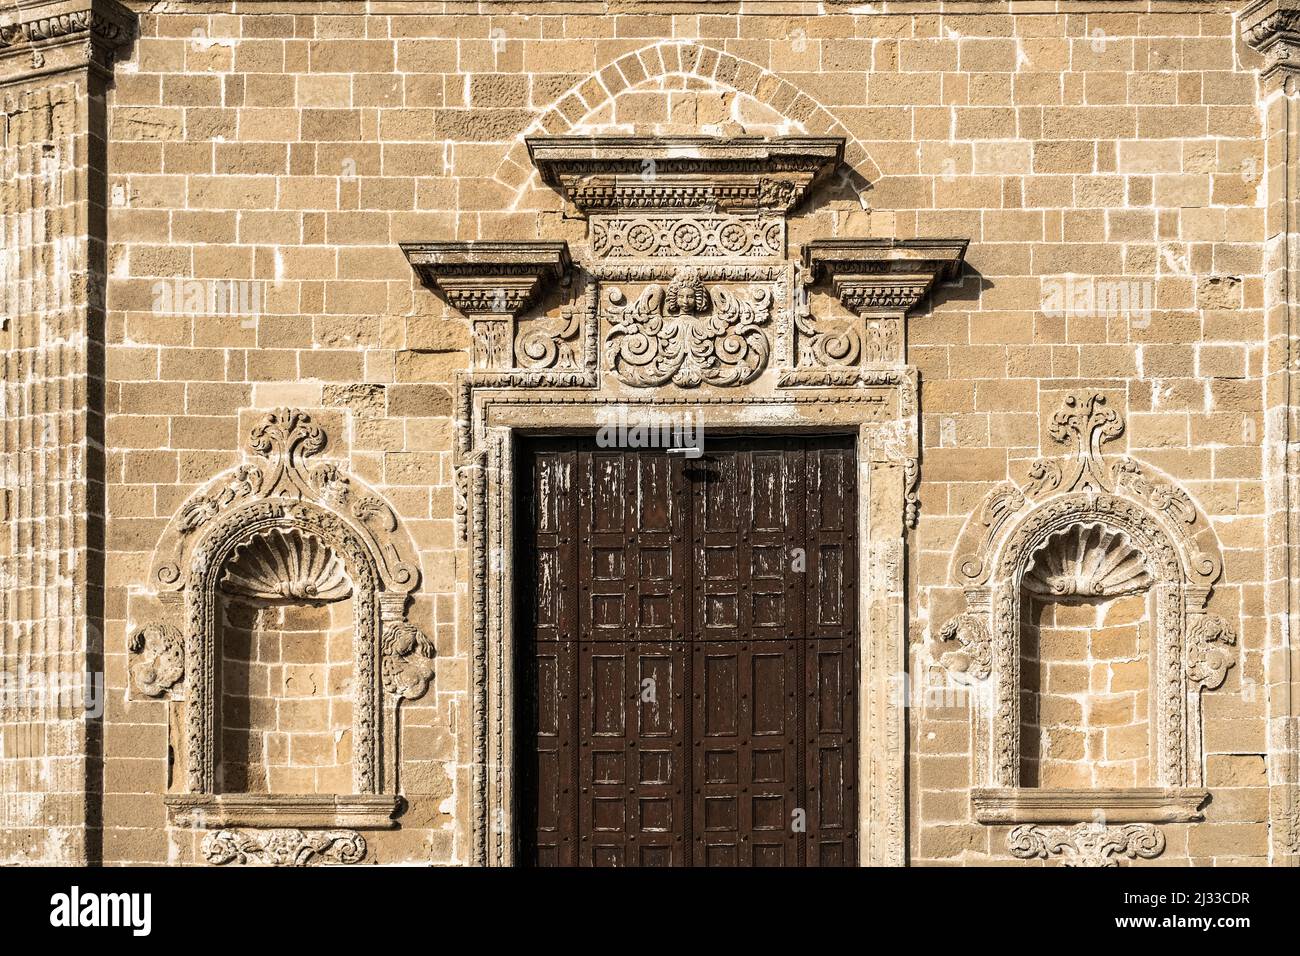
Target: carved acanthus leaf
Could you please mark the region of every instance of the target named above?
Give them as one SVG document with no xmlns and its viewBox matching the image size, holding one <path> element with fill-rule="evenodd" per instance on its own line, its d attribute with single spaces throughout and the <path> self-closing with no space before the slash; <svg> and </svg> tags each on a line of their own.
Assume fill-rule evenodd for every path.
<svg viewBox="0 0 1300 956">
<path fill-rule="evenodd" d="M 279 408 L 272 412 L 252 430 L 249 443 L 250 449 L 270 461 L 269 471 L 257 491 L 259 497 L 314 497 L 304 462 L 324 449 L 327 441 L 324 431 L 314 423 L 309 415 L 297 409 Z"/>
<path fill-rule="evenodd" d="M 1075 460 L 1068 481 L 1063 481 L 1061 490 L 1067 492 L 1078 490 L 1111 491 L 1110 478 L 1102 458 L 1101 445 L 1122 435 L 1125 424 L 1117 411 L 1107 408 L 1105 395 L 1098 393 L 1088 393 L 1081 395 L 1070 395 L 1065 398 L 1063 408 L 1054 414 L 1048 434 L 1060 444 L 1075 444 Z"/>
</svg>

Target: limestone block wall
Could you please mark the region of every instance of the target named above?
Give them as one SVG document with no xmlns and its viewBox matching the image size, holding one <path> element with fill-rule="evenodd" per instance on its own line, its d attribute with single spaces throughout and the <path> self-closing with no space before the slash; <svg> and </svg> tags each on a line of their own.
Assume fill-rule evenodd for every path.
<svg viewBox="0 0 1300 956">
<path fill-rule="evenodd" d="M 1222 546 L 1222 572 L 1209 598 L 1236 634 L 1233 664 L 1221 686 L 1204 694 L 1203 783 L 1214 795 L 1202 822 L 1164 825 L 1166 848 L 1150 865 L 1270 863 L 1292 858 L 1299 835 L 1289 796 L 1290 651 L 1280 651 L 1294 578 L 1286 569 L 1290 331 L 1275 237 L 1287 236 L 1294 106 L 1259 77 L 1262 59 L 1240 36 L 1241 5 L 1231 1 L 1064 0 L 1050 8 L 1014 13 L 1003 3 L 887 3 L 862 13 L 844 4 L 755 3 L 736 9 L 668 8 L 655 3 L 261 4 L 254 12 L 227 3 L 135 4 L 135 36 L 112 68 L 104 109 L 103 572 L 69 557 L 94 540 L 94 495 L 83 505 L 62 476 L 94 463 L 93 411 L 56 415 L 41 396 L 57 382 L 67 390 L 94 381 L 94 349 L 71 348 L 87 328 L 34 324 L 22 310 L 3 331 L 6 351 L 4 655 L 86 655 L 96 574 L 103 573 L 103 668 L 106 673 L 102 776 L 55 799 L 36 763 L 45 754 L 93 751 L 53 718 L 24 732 L 5 725 L 0 773 L 7 858 L 22 858 L 38 805 L 63 800 L 72 827 L 88 789 L 103 787 L 102 856 L 106 864 L 194 862 L 197 843 L 186 829 L 167 826 L 167 701 L 128 699 L 128 639 L 163 611 L 150 571 L 167 524 L 204 482 L 246 461 L 249 429 L 267 410 L 300 407 L 330 437 L 322 457 L 338 463 L 388 501 L 419 554 L 419 582 L 408 615 L 434 641 L 438 671 L 427 694 L 403 703 L 396 744 L 400 789 L 408 805 L 398 830 L 366 833 L 372 860 L 461 865 L 469 860 L 473 801 L 469 555 L 454 533 L 454 379 L 470 366 L 468 322 L 420 283 L 397 245 L 434 239 L 566 239 L 576 249 L 586 242 L 586 223 L 535 173 L 524 133 L 837 134 L 845 139 L 844 164 L 790 217 L 790 252 L 816 236 L 970 238 L 960 283 L 936 288 L 929 305 L 908 317 L 908 360 L 920 373 L 919 519 L 907 533 L 907 823 L 908 861 L 933 865 L 1022 863 L 1007 854 L 1008 827 L 975 822 L 972 703 L 946 680 L 932 648 L 964 592 L 953 564 L 957 539 L 990 490 L 1060 450 L 1051 424 L 1064 395 L 1102 391 L 1125 422 L 1106 454 L 1134 456 L 1184 488 Z M 6 243 L 53 200 L 16 193 L 43 144 L 66 141 L 29 131 L 29 109 L 5 106 L 19 177 L 5 177 Z M 87 595 L 83 617 L 62 618 L 61 633 L 17 630 L 26 608 Z M 1135 699 L 1132 714 L 1079 726 L 1086 754 L 1109 753 L 1107 735 L 1142 725 Z M 1141 655 L 1142 627 L 1133 615 L 1135 654 L 1091 651 L 1087 689 Z M 1111 628 L 1111 619 L 1039 621 L 1039 644 L 1062 647 L 1065 628 Z M 57 422 L 73 441 L 34 441 Z M 45 116 L 74 111 L 74 98 L 61 99 Z"/>
</svg>

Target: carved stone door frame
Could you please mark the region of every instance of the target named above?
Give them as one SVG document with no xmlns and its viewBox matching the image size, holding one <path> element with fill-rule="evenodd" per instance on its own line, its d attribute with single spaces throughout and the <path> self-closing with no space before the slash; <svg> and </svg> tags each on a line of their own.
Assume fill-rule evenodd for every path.
<svg viewBox="0 0 1300 956">
<path fill-rule="evenodd" d="M 616 399 L 649 413 L 680 414 L 684 405 L 698 411 L 704 432 L 764 432 L 787 435 L 834 432 L 857 434 L 859 509 L 859 607 L 859 864 L 902 865 L 905 861 L 905 721 L 906 613 L 904 563 L 905 515 L 913 465 L 898 437 L 915 431 L 914 379 L 904 374 L 897 384 L 847 395 L 809 394 L 767 399 L 748 397 L 698 399 L 655 397 Z M 517 690 L 513 669 L 515 632 L 513 565 L 514 504 L 513 461 L 518 436 L 597 431 L 610 397 L 506 388 L 474 392 L 472 402 L 474 444 L 483 454 L 471 468 L 467 535 L 471 562 L 473 766 L 472 862 L 478 865 L 514 865 L 517 853 L 514 730 Z"/>
<path fill-rule="evenodd" d="M 402 248 L 421 280 L 471 321 L 471 369 L 457 380 L 457 514 L 470 559 L 472 654 L 472 854 L 476 865 L 505 865 L 515 861 L 513 610 L 510 550 L 514 538 L 512 466 L 516 435 L 598 430 L 614 408 L 679 419 L 708 430 L 790 434 L 837 431 L 857 434 L 859 467 L 860 863 L 884 865 L 905 863 L 905 526 L 915 519 L 918 475 L 917 373 L 906 362 L 906 315 L 939 282 L 960 274 L 966 240 L 832 237 L 804 243 L 798 260 L 789 256 L 787 218 L 842 160 L 844 142 L 838 137 L 611 137 L 528 137 L 528 150 L 543 182 L 562 193 L 567 207 L 588 219 L 587 240 L 573 257 L 564 241 L 403 242 Z"/>
</svg>

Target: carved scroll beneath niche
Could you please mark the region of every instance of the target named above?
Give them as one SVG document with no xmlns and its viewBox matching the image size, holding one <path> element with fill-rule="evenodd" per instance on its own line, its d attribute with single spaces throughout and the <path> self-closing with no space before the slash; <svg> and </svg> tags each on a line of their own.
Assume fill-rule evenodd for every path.
<svg viewBox="0 0 1300 956">
<path fill-rule="evenodd" d="M 1047 858 L 1055 854 L 1063 857 L 1062 866 L 1083 868 L 1118 867 L 1120 859 L 1152 859 L 1160 855 L 1166 846 L 1162 830 L 1152 825 L 1135 823 L 1117 827 L 1094 824 L 1081 824 L 1070 827 L 1043 827 L 1032 825 L 1017 826 L 1008 833 L 1007 845 L 1011 855 L 1022 859 Z"/>
<path fill-rule="evenodd" d="M 212 832 L 205 837 L 200 852 L 207 862 L 214 865 L 275 866 L 299 867 L 330 864 L 353 864 L 361 862 L 367 853 L 367 844 L 362 835 L 352 830 L 307 831 L 290 828 L 276 828 L 268 830 L 250 830 L 224 829 Z"/>
</svg>

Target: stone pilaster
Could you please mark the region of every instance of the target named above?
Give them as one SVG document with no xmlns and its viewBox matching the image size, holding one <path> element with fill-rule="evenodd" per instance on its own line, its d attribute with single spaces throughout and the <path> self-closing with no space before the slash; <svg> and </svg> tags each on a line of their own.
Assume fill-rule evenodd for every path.
<svg viewBox="0 0 1300 956">
<path fill-rule="evenodd" d="M 1271 857 L 1275 864 L 1300 865 L 1300 653 L 1297 630 L 1300 619 L 1300 375 L 1300 324 L 1296 300 L 1300 277 L 1300 3 L 1295 0 L 1263 0 L 1244 9 L 1240 25 L 1246 43 L 1265 57 L 1260 76 L 1266 120 L 1266 216 L 1265 261 L 1266 357 L 1265 480 L 1269 521 L 1265 595 L 1268 626 L 1266 674 L 1269 724 Z"/>
<path fill-rule="evenodd" d="M 4 167 L 0 182 L 0 316 L 3 374 L 0 485 L 4 522 L 0 535 L 0 731 L 0 862 L 74 864 L 98 861 L 102 767 L 104 568 L 104 326 L 106 119 L 104 95 L 115 50 L 130 39 L 135 16 L 112 0 L 75 0 L 35 3 L 20 0 L 0 13 L 0 112 Z"/>
</svg>

